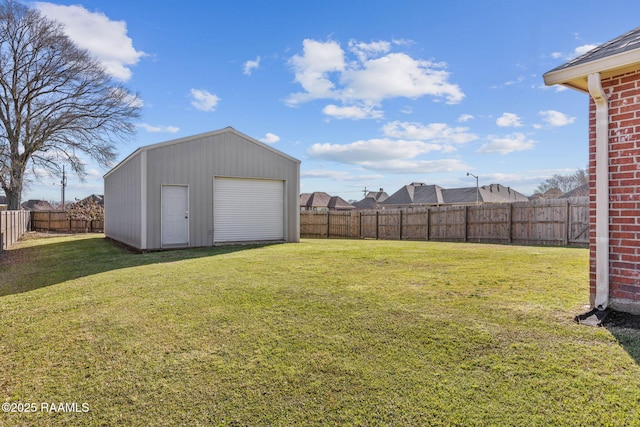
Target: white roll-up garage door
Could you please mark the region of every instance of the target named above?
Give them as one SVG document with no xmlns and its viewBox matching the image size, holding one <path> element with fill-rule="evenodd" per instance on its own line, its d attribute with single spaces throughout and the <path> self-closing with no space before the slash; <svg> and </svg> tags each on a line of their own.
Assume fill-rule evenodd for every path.
<svg viewBox="0 0 640 427">
<path fill-rule="evenodd" d="M 214 177 L 214 242 L 270 241 L 275 240 L 284 240 L 284 182 L 279 180 L 242 179 L 236 178 L 222 178 Z"/>
</svg>

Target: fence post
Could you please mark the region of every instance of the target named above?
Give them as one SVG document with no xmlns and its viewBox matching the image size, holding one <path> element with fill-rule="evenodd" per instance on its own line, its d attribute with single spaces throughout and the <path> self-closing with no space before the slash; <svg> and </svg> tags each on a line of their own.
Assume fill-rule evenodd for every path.
<svg viewBox="0 0 640 427">
<path fill-rule="evenodd" d="M 513 232 L 512 227 L 513 229 L 513 203 L 509 203 L 508 218 L 508 243 L 512 243 L 513 237 Z"/>
<path fill-rule="evenodd" d="M 331 212 L 327 211 L 327 221 L 326 237 L 329 238 L 330 236 L 330 213 Z"/>
<path fill-rule="evenodd" d="M 565 220 L 565 233 L 564 246 L 568 246 L 569 244 L 570 239 L 571 219 L 570 202 L 568 198 L 566 200 L 565 207 L 566 211 Z"/>
<path fill-rule="evenodd" d="M 379 236 L 379 211 L 376 211 L 376 240 L 378 240 Z"/>
<path fill-rule="evenodd" d="M 468 240 L 468 222 L 469 224 L 468 217 L 468 207 L 466 204 L 464 207 L 464 242 L 467 242 Z"/>
<path fill-rule="evenodd" d="M 426 213 L 426 240 L 429 241 L 430 239 L 430 208 L 427 208 Z"/>
<path fill-rule="evenodd" d="M 401 209 L 399 212 L 399 240 L 402 240 L 403 232 L 403 224 L 402 226 L 403 220 L 403 212 Z"/>
</svg>

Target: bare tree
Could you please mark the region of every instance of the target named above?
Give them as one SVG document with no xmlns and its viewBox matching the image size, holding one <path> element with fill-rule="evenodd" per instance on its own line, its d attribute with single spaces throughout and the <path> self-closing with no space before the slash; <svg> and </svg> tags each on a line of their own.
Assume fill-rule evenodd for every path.
<svg viewBox="0 0 640 427">
<path fill-rule="evenodd" d="M 79 156 L 85 154 L 104 167 L 114 160 L 116 143 L 133 134 L 135 130 L 134 121 L 141 114 L 138 98 L 121 85 L 114 82 L 102 65 L 85 50 L 79 48 L 64 34 L 62 25 L 43 16 L 39 11 L 27 7 L 13 0 L 5 0 L 0 6 L 0 185 L 6 194 L 8 209 L 19 209 L 26 171 L 45 170 L 57 176 L 65 162 L 82 178 L 85 166 Z"/>
<path fill-rule="evenodd" d="M 539 185 L 538 186 L 535 191 L 536 194 L 543 194 L 552 189 L 556 189 L 564 193 L 568 192 L 584 184 L 588 183 L 588 172 L 584 169 L 578 169 L 575 173 L 567 175 L 562 175 L 556 174 Z"/>
</svg>

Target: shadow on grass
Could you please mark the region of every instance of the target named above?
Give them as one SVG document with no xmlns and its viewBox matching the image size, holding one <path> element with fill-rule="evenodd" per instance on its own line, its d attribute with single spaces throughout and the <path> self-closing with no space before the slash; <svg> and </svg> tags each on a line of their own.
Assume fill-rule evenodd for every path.
<svg viewBox="0 0 640 427">
<path fill-rule="evenodd" d="M 602 324 L 616 339 L 629 355 L 640 365 L 640 315 L 636 315 L 615 311 L 611 311 L 604 320 Z"/>
<path fill-rule="evenodd" d="M 125 268 L 214 256 L 263 247 L 273 243 L 262 244 L 228 245 L 202 248 L 180 249 L 143 253 L 135 253 L 104 237 L 90 237 L 79 235 L 62 241 L 52 238 L 43 238 L 36 245 L 11 249 L 0 253 L 0 297 L 27 292 L 82 277 Z"/>
</svg>

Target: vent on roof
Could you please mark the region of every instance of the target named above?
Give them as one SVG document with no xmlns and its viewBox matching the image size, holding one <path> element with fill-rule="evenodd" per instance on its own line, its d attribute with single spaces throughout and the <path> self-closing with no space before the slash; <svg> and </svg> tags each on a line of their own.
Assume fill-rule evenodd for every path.
<svg viewBox="0 0 640 427">
<path fill-rule="evenodd" d="M 425 183 L 418 182 L 414 182 L 410 184 L 413 186 L 424 186 L 427 184 Z"/>
</svg>

